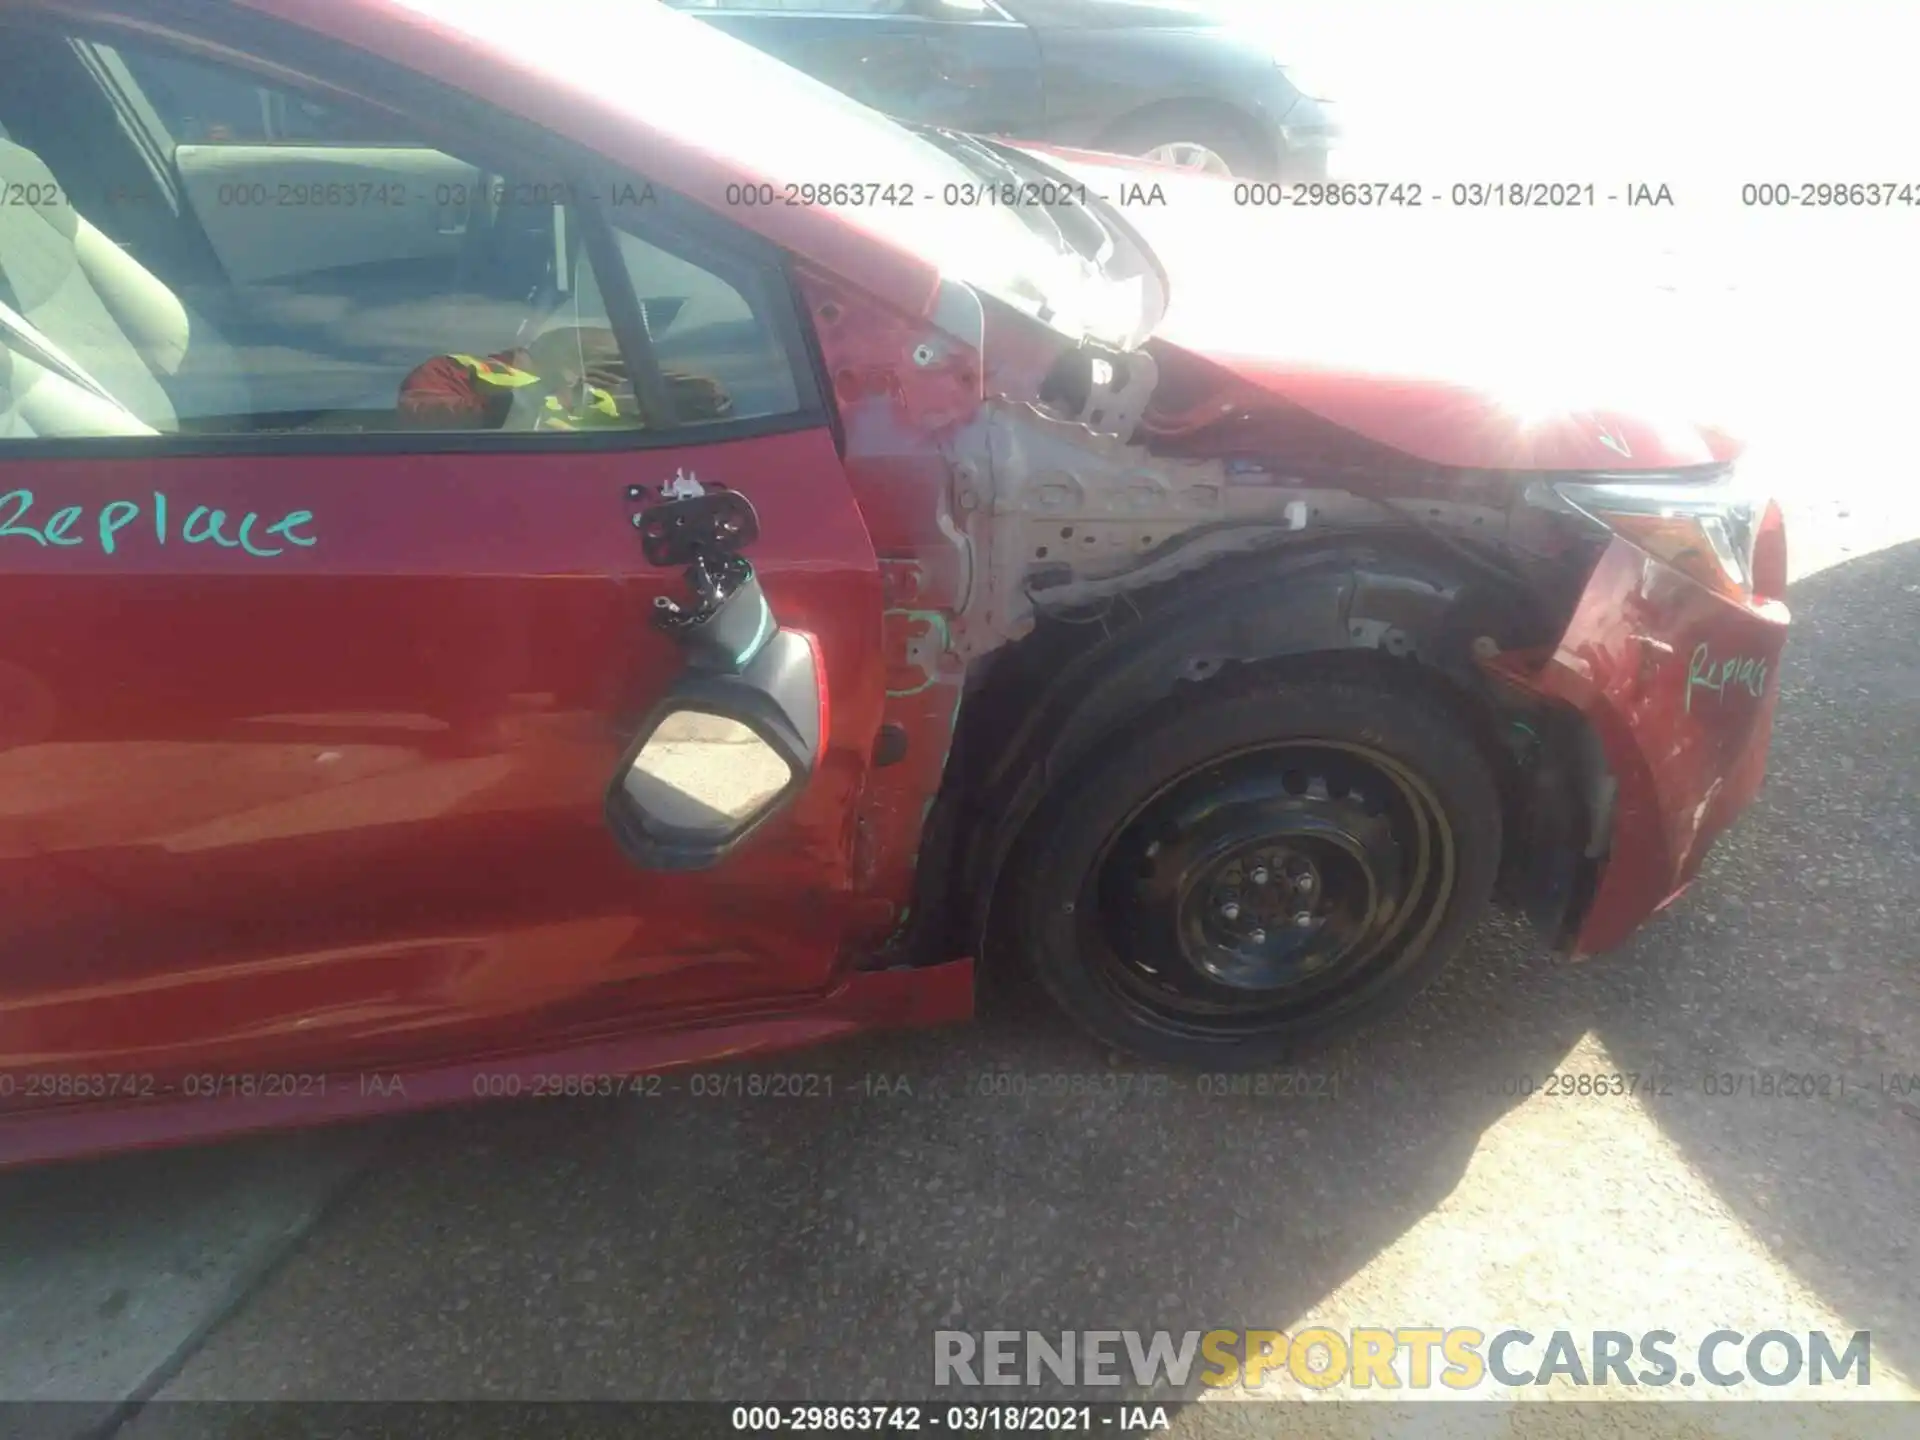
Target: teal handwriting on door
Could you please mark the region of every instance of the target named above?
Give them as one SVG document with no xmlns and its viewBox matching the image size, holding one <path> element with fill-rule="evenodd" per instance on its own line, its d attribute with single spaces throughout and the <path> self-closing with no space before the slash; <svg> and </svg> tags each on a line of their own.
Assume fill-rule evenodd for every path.
<svg viewBox="0 0 1920 1440">
<path fill-rule="evenodd" d="M 1695 690 L 1705 690 L 1724 698 L 1728 689 L 1743 690 L 1757 699 L 1764 695 L 1769 663 L 1760 657 L 1737 655 L 1714 657 L 1707 643 L 1703 642 L 1695 647 L 1690 658 L 1685 695 L 1685 709 L 1691 714 Z"/>
<path fill-rule="evenodd" d="M 26 522 L 36 498 L 30 490 L 18 489 L 0 496 L 0 539 L 23 538 L 43 547 L 70 548 L 94 544 L 106 556 L 123 552 L 123 534 L 145 515 L 150 516 L 154 542 L 163 546 L 172 539 L 187 545 L 207 545 L 240 551 L 257 559 L 274 558 L 293 548 L 310 548 L 319 542 L 311 530 L 315 517 L 312 511 L 293 509 L 263 528 L 260 514 L 248 511 L 236 521 L 224 510 L 206 506 L 193 506 L 176 532 L 170 527 L 167 495 L 154 491 L 148 503 L 123 498 L 103 505 L 89 525 L 84 506 L 67 506 L 52 513 L 41 528 Z M 144 528 L 134 535 L 144 537 Z"/>
</svg>

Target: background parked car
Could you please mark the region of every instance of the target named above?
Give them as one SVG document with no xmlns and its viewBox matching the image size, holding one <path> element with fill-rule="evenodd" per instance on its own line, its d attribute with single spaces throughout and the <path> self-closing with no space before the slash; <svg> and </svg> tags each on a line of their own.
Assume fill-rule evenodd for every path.
<svg viewBox="0 0 1920 1440">
<path fill-rule="evenodd" d="M 1202 6 L 1120 0 L 666 0 L 897 118 L 976 132 L 1149 157 L 1164 163 L 1236 176 L 1298 180 L 1324 177 L 1336 129 L 1327 100 L 1306 90 L 1270 45 Z"/>
</svg>

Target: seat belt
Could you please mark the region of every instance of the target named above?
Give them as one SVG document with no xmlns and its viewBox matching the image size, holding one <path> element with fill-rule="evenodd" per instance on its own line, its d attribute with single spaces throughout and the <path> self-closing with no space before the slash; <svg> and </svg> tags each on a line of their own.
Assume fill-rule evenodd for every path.
<svg viewBox="0 0 1920 1440">
<path fill-rule="evenodd" d="M 4 337 L 9 347 L 31 359 L 37 364 L 90 393 L 136 421 L 130 410 L 53 342 L 4 301 L 0 299 L 0 337 Z"/>
</svg>

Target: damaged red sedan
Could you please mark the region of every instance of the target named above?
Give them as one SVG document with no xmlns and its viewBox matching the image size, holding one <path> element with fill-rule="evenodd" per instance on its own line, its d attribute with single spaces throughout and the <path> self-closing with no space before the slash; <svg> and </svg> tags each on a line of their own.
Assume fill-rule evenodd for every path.
<svg viewBox="0 0 1920 1440">
<path fill-rule="evenodd" d="M 539 11 L 431 0 L 0 0 L 0 1074 L 0 1161 L 23 1162 L 519 1091 L 500 1077 L 617 1077 L 969 1014 L 976 955 L 1010 956 L 1098 1041 L 1169 1065 L 1257 1066 L 1405 1000 L 1437 971 L 1492 900 L 1518 907 L 1569 954 L 1612 948 L 1683 887 L 1761 783 L 1786 624 L 1783 527 L 1719 431 L 1613 409 L 1519 410 L 1460 376 L 1392 365 L 1327 322 L 1328 270 L 1290 272 L 1299 294 L 1256 324 L 1176 237 L 1179 205 L 1146 203 L 1166 175 L 895 123 L 662 5 L 550 0 Z"/>
</svg>

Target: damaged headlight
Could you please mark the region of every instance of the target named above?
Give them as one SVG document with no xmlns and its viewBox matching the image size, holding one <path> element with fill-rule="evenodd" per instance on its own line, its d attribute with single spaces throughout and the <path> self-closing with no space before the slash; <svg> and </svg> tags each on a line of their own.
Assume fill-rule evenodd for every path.
<svg viewBox="0 0 1920 1440">
<path fill-rule="evenodd" d="M 1743 483 L 1729 467 L 1708 475 L 1597 475 L 1545 482 L 1545 488 L 1568 507 L 1711 589 L 1741 602 L 1779 597 L 1786 588 L 1785 528 L 1779 505 L 1767 494 Z"/>
</svg>

